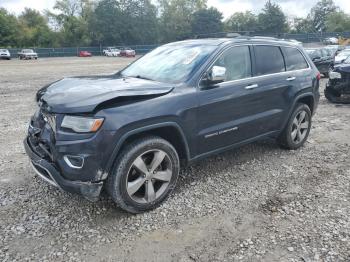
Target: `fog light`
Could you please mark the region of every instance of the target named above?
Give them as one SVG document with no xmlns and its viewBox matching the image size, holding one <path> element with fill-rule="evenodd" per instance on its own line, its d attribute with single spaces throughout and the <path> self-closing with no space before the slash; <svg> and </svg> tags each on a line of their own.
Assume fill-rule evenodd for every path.
<svg viewBox="0 0 350 262">
<path fill-rule="evenodd" d="M 69 167 L 76 169 L 81 169 L 83 167 L 84 163 L 84 158 L 80 156 L 65 155 L 64 157 L 64 161 L 66 162 Z"/>
</svg>

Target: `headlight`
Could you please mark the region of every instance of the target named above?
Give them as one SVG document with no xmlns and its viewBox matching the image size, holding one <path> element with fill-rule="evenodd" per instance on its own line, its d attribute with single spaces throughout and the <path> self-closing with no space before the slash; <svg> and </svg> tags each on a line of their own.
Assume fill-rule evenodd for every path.
<svg viewBox="0 0 350 262">
<path fill-rule="evenodd" d="M 91 118 L 87 117 L 69 116 L 65 116 L 62 122 L 61 127 L 72 129 L 74 131 L 78 133 L 97 132 L 101 126 L 104 120 L 103 118 Z"/>
<path fill-rule="evenodd" d="M 341 79 L 341 74 L 337 72 L 329 72 L 329 78 L 332 79 Z"/>
</svg>

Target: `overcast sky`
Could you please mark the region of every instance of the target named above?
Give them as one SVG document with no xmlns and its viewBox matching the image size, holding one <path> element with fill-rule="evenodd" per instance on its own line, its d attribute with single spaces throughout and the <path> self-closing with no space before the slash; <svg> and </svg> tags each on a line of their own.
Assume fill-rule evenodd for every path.
<svg viewBox="0 0 350 262">
<path fill-rule="evenodd" d="M 225 18 L 229 17 L 229 16 L 235 12 L 245 11 L 249 10 L 258 13 L 264 5 L 265 1 L 263 0 L 208 0 L 208 5 L 213 6 L 217 8 L 223 13 Z M 52 8 L 56 0 L 0 0 L 0 6 L 7 8 L 10 12 L 18 14 L 25 8 L 23 7 L 29 7 L 37 9 L 41 11 L 45 9 L 52 9 Z M 279 3 L 286 14 L 291 17 L 305 17 L 308 13 L 312 6 L 314 6 L 319 0 L 275 0 L 275 2 Z M 336 4 L 344 10 L 345 12 L 350 13 L 350 0 L 335 0 Z"/>
</svg>

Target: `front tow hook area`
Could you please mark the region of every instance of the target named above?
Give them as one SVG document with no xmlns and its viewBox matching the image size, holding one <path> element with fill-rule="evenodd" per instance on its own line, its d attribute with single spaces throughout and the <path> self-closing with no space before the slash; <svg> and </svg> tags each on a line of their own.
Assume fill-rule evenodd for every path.
<svg viewBox="0 0 350 262">
<path fill-rule="evenodd" d="M 103 182 L 90 182 L 74 181 L 68 180 L 62 177 L 62 176 L 55 167 L 55 166 L 35 153 L 29 144 L 27 138 L 24 141 L 25 150 L 31 161 L 33 168 L 38 175 L 44 180 L 50 184 L 70 193 L 76 193 L 81 195 L 88 200 L 94 202 L 98 201 L 103 186 Z"/>
</svg>

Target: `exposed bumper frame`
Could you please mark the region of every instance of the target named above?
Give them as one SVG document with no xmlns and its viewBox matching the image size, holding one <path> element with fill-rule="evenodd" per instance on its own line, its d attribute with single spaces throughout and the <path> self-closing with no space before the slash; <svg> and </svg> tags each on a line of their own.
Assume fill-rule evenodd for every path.
<svg viewBox="0 0 350 262">
<path fill-rule="evenodd" d="M 25 150 L 31 161 L 32 166 L 37 175 L 44 180 L 50 184 L 61 189 L 61 190 L 73 193 L 77 193 L 80 194 L 87 199 L 94 202 L 98 200 L 101 190 L 102 190 L 103 182 L 90 182 L 74 181 L 68 180 L 62 177 L 62 176 L 53 164 L 42 158 L 38 155 L 35 152 L 31 147 L 28 142 L 28 137 L 24 141 Z"/>
</svg>

